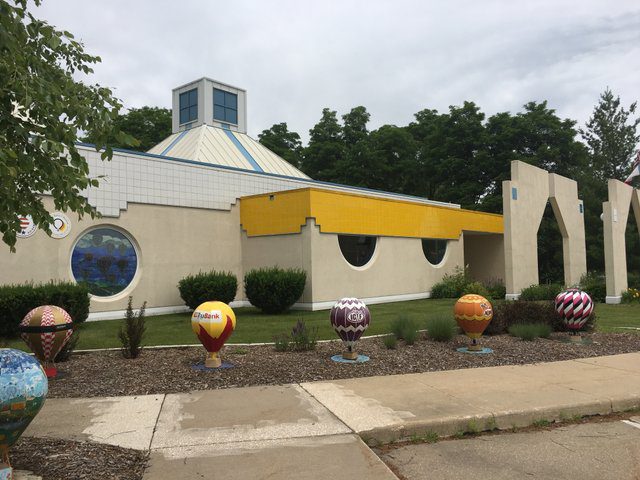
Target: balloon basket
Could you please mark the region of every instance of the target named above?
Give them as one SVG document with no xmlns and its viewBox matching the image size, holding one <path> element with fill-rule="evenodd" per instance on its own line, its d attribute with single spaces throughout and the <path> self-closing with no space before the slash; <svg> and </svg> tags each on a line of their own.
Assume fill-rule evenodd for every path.
<svg viewBox="0 0 640 480">
<path fill-rule="evenodd" d="M 216 356 L 214 357 L 208 357 L 205 361 L 205 366 L 208 368 L 218 368 L 222 365 L 222 361 L 220 357 Z"/>
<path fill-rule="evenodd" d="M 219 367 L 207 367 L 205 362 L 200 362 L 191 366 L 192 369 L 198 371 L 210 372 L 211 371 L 216 371 L 233 368 L 236 366 L 230 362 L 222 361 Z"/>
<path fill-rule="evenodd" d="M 476 354 L 488 354 L 493 353 L 493 350 L 489 348 L 485 347 L 480 347 L 480 349 L 473 349 L 470 347 L 460 347 L 462 348 L 457 348 L 457 351 L 461 353 Z"/>
<path fill-rule="evenodd" d="M 58 372 L 56 367 L 52 365 L 44 366 L 44 370 L 47 377 L 47 379 L 53 379 L 57 377 L 58 376 Z"/>
<path fill-rule="evenodd" d="M 356 354 L 356 358 L 352 359 L 345 358 L 345 354 L 341 354 L 339 355 L 335 355 L 331 357 L 331 360 L 338 363 L 347 363 L 351 364 L 356 363 L 363 363 L 369 361 L 370 359 L 368 356 L 359 354 L 361 355 Z"/>
</svg>

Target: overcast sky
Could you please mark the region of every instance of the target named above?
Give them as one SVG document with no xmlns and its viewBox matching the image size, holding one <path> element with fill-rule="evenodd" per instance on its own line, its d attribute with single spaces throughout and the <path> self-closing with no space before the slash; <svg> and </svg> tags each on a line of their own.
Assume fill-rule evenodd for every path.
<svg viewBox="0 0 640 480">
<path fill-rule="evenodd" d="M 171 108 L 171 89 L 203 75 L 248 90 L 248 131 L 253 137 L 275 123 L 286 122 L 306 140 L 310 128 L 317 122 L 325 106 L 344 114 L 354 106 L 364 105 L 371 114 L 371 130 L 385 124 L 407 125 L 422 108 L 445 110 L 466 100 L 475 101 L 487 115 L 502 111 L 518 112 L 525 102 L 547 100 L 560 116 L 586 122 L 602 90 L 609 86 L 627 106 L 640 97 L 640 0 L 515 1 L 439 1 L 433 0 L 357 1 L 353 0 L 295 1 L 118 0 L 100 1 L 74 0 L 45 0 L 35 15 L 81 39 L 89 52 L 103 58 L 91 80 L 113 88 L 126 107 L 158 106 Z"/>
</svg>

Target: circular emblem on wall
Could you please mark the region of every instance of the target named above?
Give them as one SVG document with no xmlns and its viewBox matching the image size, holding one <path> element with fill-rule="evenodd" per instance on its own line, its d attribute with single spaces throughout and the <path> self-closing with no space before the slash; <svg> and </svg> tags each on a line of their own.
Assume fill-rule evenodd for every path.
<svg viewBox="0 0 640 480">
<path fill-rule="evenodd" d="M 18 217 L 20 222 L 20 226 L 18 231 L 16 235 L 19 238 L 27 238 L 32 236 L 36 232 L 37 228 L 31 216 L 32 215 L 20 215 Z"/>
<path fill-rule="evenodd" d="M 71 224 L 69 218 L 64 214 L 60 212 L 55 212 L 51 215 L 54 221 L 50 225 L 50 229 L 51 237 L 57 239 L 61 239 L 66 237 L 70 233 L 71 229 Z"/>
</svg>

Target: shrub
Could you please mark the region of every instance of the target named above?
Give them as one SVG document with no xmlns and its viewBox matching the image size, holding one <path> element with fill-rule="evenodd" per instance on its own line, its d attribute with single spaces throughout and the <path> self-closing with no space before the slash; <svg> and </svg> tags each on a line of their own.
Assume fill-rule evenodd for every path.
<svg viewBox="0 0 640 480">
<path fill-rule="evenodd" d="M 603 274 L 596 272 L 588 272 L 581 277 L 579 287 L 582 290 L 589 294 L 594 302 L 604 302 L 606 298 L 606 282 Z"/>
<path fill-rule="evenodd" d="M 80 335 L 78 330 L 74 330 L 68 342 L 64 344 L 61 350 L 59 351 L 54 360 L 56 362 L 63 362 L 68 361 L 72 353 L 75 349 L 79 340 Z"/>
<path fill-rule="evenodd" d="M 491 297 L 489 291 L 482 283 L 473 281 L 467 284 L 463 290 L 463 295 L 470 294 L 476 294 L 487 298 Z"/>
<path fill-rule="evenodd" d="M 314 350 L 317 345 L 317 327 L 312 328 L 308 328 L 304 320 L 299 319 L 288 334 L 284 333 L 274 336 L 274 346 L 276 351 L 284 352 L 289 350 L 298 351 L 305 351 Z"/>
<path fill-rule="evenodd" d="M 448 316 L 442 316 L 438 317 L 427 319 L 427 324 L 426 326 L 429 338 L 435 341 L 442 342 L 450 341 L 456 334 L 458 330 L 457 324 L 455 320 Z"/>
<path fill-rule="evenodd" d="M 296 351 L 304 351 L 315 350 L 317 343 L 317 327 L 312 328 L 308 328 L 304 320 L 299 319 L 292 329 L 290 336 L 291 338 L 291 344 L 290 348 Z"/>
<path fill-rule="evenodd" d="M 137 314 L 134 311 L 132 305 L 132 298 L 130 295 L 127 308 L 125 313 L 124 322 L 119 331 L 118 334 L 122 347 L 122 353 L 125 358 L 138 358 L 142 349 L 142 340 L 146 329 L 145 322 L 145 314 L 146 302 L 143 303 Z"/>
<path fill-rule="evenodd" d="M 88 318 L 90 304 L 88 288 L 84 285 L 67 282 L 51 282 L 44 284 L 5 285 L 0 287 L 0 336 L 9 337 L 14 337 L 18 335 L 17 327 L 27 313 L 34 308 L 43 305 L 56 305 L 66 310 L 76 324 L 84 321 Z"/>
<path fill-rule="evenodd" d="M 490 300 L 505 300 L 506 290 L 505 284 L 498 280 L 491 280 L 485 283 L 485 287 L 487 288 L 489 295 Z"/>
<path fill-rule="evenodd" d="M 397 339 L 395 335 L 387 335 L 383 337 L 383 342 L 386 348 L 389 349 L 395 349 L 397 345 Z"/>
<path fill-rule="evenodd" d="M 251 304 L 260 309 L 263 313 L 274 314 L 281 313 L 289 309 L 302 295 L 306 281 L 306 271 L 299 269 L 283 269 L 276 267 L 269 268 L 255 269 L 248 272 L 244 277 L 245 293 Z"/>
<path fill-rule="evenodd" d="M 232 272 L 224 272 L 212 271 L 210 272 L 201 272 L 195 275 L 190 275 L 179 281 L 178 288 L 182 299 L 188 307 L 195 310 L 199 305 L 207 301 L 220 301 L 228 304 L 235 299 L 237 288 L 237 278 Z"/>
<path fill-rule="evenodd" d="M 520 300 L 527 301 L 554 300 L 557 295 L 565 288 L 559 284 L 542 284 L 540 285 L 532 285 L 522 290 L 520 297 Z"/>
<path fill-rule="evenodd" d="M 555 310 L 552 302 L 537 302 L 518 300 L 516 301 L 509 301 L 495 302 L 493 306 L 494 313 L 493 318 L 487 327 L 485 333 L 490 335 L 507 333 L 509 328 L 513 325 L 520 324 L 542 323 L 550 326 L 555 331 L 564 329 L 564 325 Z"/>
<path fill-rule="evenodd" d="M 622 302 L 625 303 L 640 303 L 640 290 L 634 288 L 630 288 L 628 289 L 622 293 Z"/>
<path fill-rule="evenodd" d="M 464 269 L 457 267 L 454 273 L 444 275 L 441 281 L 434 284 L 431 290 L 431 298 L 456 298 L 462 295 L 466 286 L 470 281 L 467 273 Z"/>
<path fill-rule="evenodd" d="M 489 335 L 507 333 L 510 326 L 518 324 L 528 324 L 535 323 L 548 325 L 552 331 L 565 331 L 566 328 L 560 317 L 555 310 L 554 303 L 546 301 L 540 302 L 518 300 L 516 301 L 508 301 L 496 302 L 493 306 L 494 313 L 493 318 L 484 332 Z M 582 331 L 594 331 L 596 323 L 596 316 L 594 311 L 582 329 Z"/>
<path fill-rule="evenodd" d="M 405 315 L 400 315 L 392 322 L 391 329 L 392 332 L 398 340 L 400 339 L 404 340 L 406 344 L 410 345 L 414 344 L 418 336 L 417 327 L 415 323 L 412 319 Z"/>
<path fill-rule="evenodd" d="M 630 271 L 632 272 L 628 272 L 628 286 L 637 290 L 640 290 L 640 272 L 634 271 Z"/>
<path fill-rule="evenodd" d="M 540 337 L 544 338 L 548 338 L 552 331 L 551 326 L 543 323 L 527 323 L 525 324 L 514 324 L 509 327 L 508 332 L 513 336 L 518 337 L 526 341 L 532 341 L 536 338 Z"/>
<path fill-rule="evenodd" d="M 289 335 L 285 334 L 282 334 L 274 336 L 274 346 L 276 351 L 281 352 L 288 351 L 290 348 L 290 339 Z"/>
</svg>

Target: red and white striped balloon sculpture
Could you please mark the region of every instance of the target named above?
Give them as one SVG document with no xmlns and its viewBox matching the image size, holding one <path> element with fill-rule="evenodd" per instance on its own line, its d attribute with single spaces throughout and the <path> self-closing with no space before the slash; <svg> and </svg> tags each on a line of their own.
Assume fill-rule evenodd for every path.
<svg viewBox="0 0 640 480">
<path fill-rule="evenodd" d="M 590 296 L 585 292 L 578 289 L 569 289 L 555 296 L 555 307 L 556 311 L 561 318 L 568 329 L 576 331 L 580 330 L 586 323 L 593 311 L 594 305 Z"/>
</svg>

